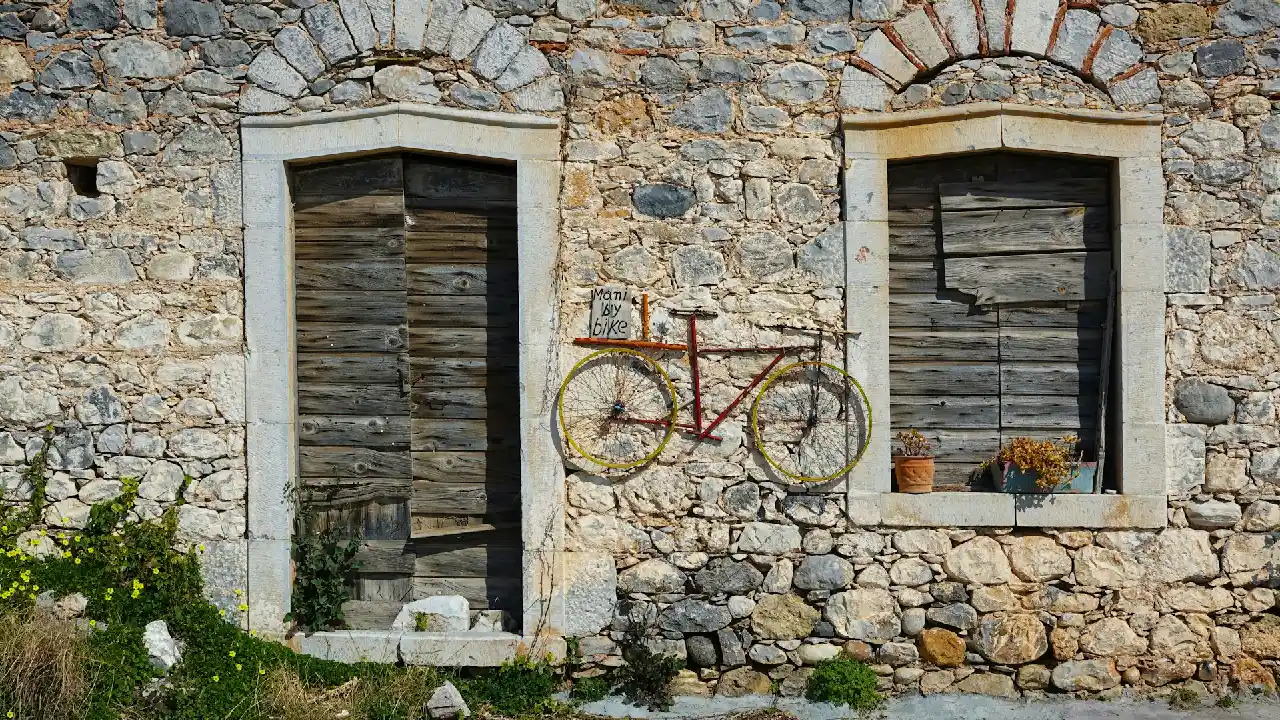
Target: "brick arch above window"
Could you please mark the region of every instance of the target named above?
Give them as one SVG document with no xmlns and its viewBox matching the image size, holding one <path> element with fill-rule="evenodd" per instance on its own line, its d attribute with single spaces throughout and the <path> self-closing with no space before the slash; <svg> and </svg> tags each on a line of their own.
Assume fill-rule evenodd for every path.
<svg viewBox="0 0 1280 720">
<path fill-rule="evenodd" d="M 1116 106 L 1139 105 L 1160 100 L 1156 70 L 1142 62 L 1142 46 L 1129 32 L 1104 22 L 1099 13 L 1066 0 L 940 0 L 883 25 L 868 37 L 845 70 L 841 81 L 846 107 L 880 111 L 894 92 L 934 75 L 947 66 L 962 59 L 1018 55 L 1044 58 L 1063 66 L 1108 93 Z"/>
<path fill-rule="evenodd" d="M 299 21 L 275 31 L 271 44 L 258 52 L 249 66 L 246 79 L 251 83 L 241 100 L 241 111 L 253 114 L 281 112 L 309 91 L 309 84 L 336 69 L 349 68 L 369 59 L 381 67 L 372 77 L 381 94 L 394 101 L 437 103 L 442 95 L 429 72 L 411 63 L 423 57 L 444 56 L 463 64 L 481 86 L 461 86 L 468 96 L 454 99 L 467 106 L 496 111 L 505 105 L 517 111 L 543 112 L 563 109 L 564 100 L 560 81 L 543 52 L 510 23 L 482 6 L 457 0 L 397 2 L 390 0 L 325 0 L 305 9 Z"/>
</svg>

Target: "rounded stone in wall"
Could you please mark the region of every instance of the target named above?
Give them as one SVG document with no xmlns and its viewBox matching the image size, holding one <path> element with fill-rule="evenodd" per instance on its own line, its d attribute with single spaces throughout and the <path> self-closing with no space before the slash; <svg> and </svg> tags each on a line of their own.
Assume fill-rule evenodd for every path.
<svg viewBox="0 0 1280 720">
<path fill-rule="evenodd" d="M 1044 626 L 1036 615 L 1025 613 L 1015 613 L 985 618 L 972 636 L 977 649 L 986 659 L 1000 664 L 1013 665 L 1029 663 L 1044 655 L 1048 648 L 1048 639 Z"/>
<path fill-rule="evenodd" d="M 1225 388 L 1194 378 L 1181 380 L 1175 388 L 1173 401 L 1175 406 L 1186 418 L 1188 422 L 1199 424 L 1219 424 L 1227 422 L 1235 410 L 1235 406 Z"/>
<path fill-rule="evenodd" d="M 687 189 L 668 184 L 654 184 L 652 185 L 642 185 L 635 188 L 632 199 L 637 211 L 645 215 L 658 218 L 666 218 L 677 217 L 688 211 L 693 205 L 695 200 L 693 194 Z"/>
<path fill-rule="evenodd" d="M 875 588 L 860 588 L 830 596 L 825 609 L 825 616 L 833 625 L 838 635 L 872 643 L 883 643 L 891 640 L 901 632 L 901 622 L 897 604 L 891 594 L 886 590 Z"/>
<path fill-rule="evenodd" d="M 760 639 L 797 639 L 809 636 L 819 618 L 819 612 L 794 594 L 769 594 L 759 600 L 751 616 L 751 629 Z"/>
<path fill-rule="evenodd" d="M 685 638 L 688 664 L 693 667 L 715 667 L 718 662 L 718 653 L 714 642 L 710 637 L 703 635 L 690 635 Z"/>
</svg>

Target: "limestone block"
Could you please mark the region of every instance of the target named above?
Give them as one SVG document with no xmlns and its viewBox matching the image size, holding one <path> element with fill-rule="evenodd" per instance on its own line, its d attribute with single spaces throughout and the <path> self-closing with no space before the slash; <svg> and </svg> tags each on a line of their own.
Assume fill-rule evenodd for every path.
<svg viewBox="0 0 1280 720">
<path fill-rule="evenodd" d="M 955 52 L 961 57 L 977 55 L 979 51 L 979 32 L 974 3 L 970 0 L 942 0 L 933 6 Z"/>
<path fill-rule="evenodd" d="M 336 63 L 356 55 L 358 51 L 340 16 L 337 4 L 323 3 L 306 9 L 303 14 L 304 23 L 311 36 L 316 41 L 329 63 Z"/>
<path fill-rule="evenodd" d="M 1005 43 L 1007 23 L 1007 11 L 1009 0 L 980 0 L 986 34 L 987 52 L 991 55 L 1001 54 L 1006 50 Z"/>
<path fill-rule="evenodd" d="M 433 53 L 442 53 L 448 48 L 454 29 L 462 15 L 464 6 L 462 0 L 441 0 L 430 3 L 430 9 L 421 47 Z"/>
<path fill-rule="evenodd" d="M 751 614 L 751 628 L 757 637 L 768 639 L 795 639 L 807 637 L 820 617 L 819 611 L 810 606 L 797 596 L 789 594 L 765 594 L 757 603 Z"/>
<path fill-rule="evenodd" d="M 945 493 L 916 495 L 885 492 L 879 495 L 880 518 L 886 525 L 901 526 L 942 526 L 975 527 L 979 526 L 1012 527 L 1015 522 L 1014 495 L 1002 493 L 982 493 L 983 497 L 970 499 L 957 498 Z M 890 460 L 886 454 L 885 467 L 887 473 Z M 873 406 L 877 403 L 873 396 Z"/>
<path fill-rule="evenodd" d="M 337 0 L 345 24 L 357 48 L 362 51 L 372 49 L 377 44 L 377 33 L 373 23 L 369 8 L 364 0 Z"/>
<path fill-rule="evenodd" d="M 886 74 L 900 85 L 905 85 L 913 79 L 917 71 L 916 67 L 893 45 L 882 31 L 878 30 L 868 38 L 859 54 L 860 58 L 868 62 Z"/>
<path fill-rule="evenodd" d="M 1142 49 L 1127 31 L 1116 29 L 1104 40 L 1094 57 L 1091 67 L 1092 75 L 1103 82 L 1107 82 L 1117 75 L 1128 69 L 1142 58 Z"/>
<path fill-rule="evenodd" d="M 1065 14 L 1063 22 L 1059 29 L 1054 45 L 1050 52 L 1049 57 L 1079 71 L 1081 71 L 1089 50 L 1098 32 L 1100 21 L 1099 16 L 1089 10 L 1079 9 L 1071 9 Z"/>
<path fill-rule="evenodd" d="M 1152 42 L 1163 42 L 1184 37 L 1201 37 L 1210 31 L 1210 21 L 1209 16 L 1204 8 L 1194 3 L 1170 3 L 1159 5 L 1142 13 L 1138 26 L 1144 38 Z"/>
<path fill-rule="evenodd" d="M 563 638 L 553 637 L 527 637 L 506 633 L 479 633 L 447 634 L 405 633 L 401 638 L 399 646 L 400 659 L 406 664 L 454 667 L 494 667 L 514 658 L 518 652 L 523 650 L 540 657 L 548 653 L 555 657 L 564 657 L 565 644 Z"/>
<path fill-rule="evenodd" d="M 1010 41 L 1010 50 L 1014 52 L 1024 52 L 1041 58 L 1046 54 L 1058 8 L 1058 0 L 1020 0 L 1016 3 L 1011 24 Z"/>
<path fill-rule="evenodd" d="M 364 662 L 395 663 L 399 658 L 399 643 L 404 633 L 400 632 L 345 630 L 347 631 L 321 632 L 300 636 L 300 650 L 303 654 L 348 664 Z"/>
<path fill-rule="evenodd" d="M 891 93 L 887 85 L 878 77 L 850 65 L 845 67 L 842 72 L 839 99 L 840 107 L 846 109 L 861 109 L 877 111 L 883 111 Z M 960 3 L 964 0 L 955 0 Z"/>
<path fill-rule="evenodd" d="M 949 59 L 949 54 L 930 18 L 922 8 L 910 13 L 893 23 L 894 30 L 910 52 L 930 70 L 937 67 Z"/>
<path fill-rule="evenodd" d="M 1025 613 L 990 616 L 982 621 L 975 632 L 973 640 L 978 651 L 989 660 L 1002 664 L 1022 664 L 1036 660 L 1048 651 L 1048 640 L 1044 626 L 1036 615 Z"/>
<path fill-rule="evenodd" d="M 1189 493 L 1205 482 L 1205 446 L 1207 431 L 1203 426 L 1186 424 L 1167 424 L 1166 429 L 1166 490 L 1169 495 L 1179 496 Z"/>
<path fill-rule="evenodd" d="M 449 41 L 448 50 L 450 57 L 457 62 L 470 56 L 496 21 L 492 13 L 479 7 L 469 6 L 459 17 Z"/>
</svg>

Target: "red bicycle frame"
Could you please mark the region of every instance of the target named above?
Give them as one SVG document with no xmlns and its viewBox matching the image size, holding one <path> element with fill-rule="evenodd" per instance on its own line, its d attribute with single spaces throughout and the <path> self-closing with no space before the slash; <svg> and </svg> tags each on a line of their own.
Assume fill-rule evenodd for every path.
<svg viewBox="0 0 1280 720">
<path fill-rule="evenodd" d="M 693 395 L 693 425 L 677 423 L 675 427 L 700 439 L 721 440 L 719 436 L 711 434 L 747 396 L 751 391 L 767 378 L 770 372 L 789 354 L 815 350 L 814 346 L 715 347 L 699 348 L 697 333 L 697 312 L 688 312 L 688 327 L 689 339 L 687 344 L 662 343 L 649 341 L 649 327 L 648 296 L 643 294 L 641 306 L 642 316 L 643 340 L 576 338 L 572 341 L 578 345 L 686 352 L 689 357 Z M 703 354 L 776 353 L 775 357 L 752 380 L 725 409 L 709 423 L 704 424 L 701 393 L 700 360 Z M 665 425 L 665 421 L 636 419 L 632 418 L 628 422 Z M 820 355 L 820 339 L 818 346 Z"/>
</svg>

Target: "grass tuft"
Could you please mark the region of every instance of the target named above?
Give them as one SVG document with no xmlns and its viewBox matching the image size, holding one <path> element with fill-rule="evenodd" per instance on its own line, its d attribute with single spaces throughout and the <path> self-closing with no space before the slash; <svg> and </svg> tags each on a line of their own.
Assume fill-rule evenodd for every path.
<svg viewBox="0 0 1280 720">
<path fill-rule="evenodd" d="M 85 633 L 71 622 L 57 618 L 39 608 L 7 611 L 0 615 L 0 706 L 6 707 L 17 717 L 39 720 L 72 720 L 82 717 L 88 705 L 92 683 L 89 671 L 90 645 Z"/>
<path fill-rule="evenodd" d="M 818 663 L 808 681 L 806 696 L 811 701 L 846 705 L 855 710 L 869 710 L 879 706 L 883 701 L 883 696 L 877 691 L 877 678 L 873 671 L 863 663 L 848 657 L 837 657 Z"/>
</svg>

